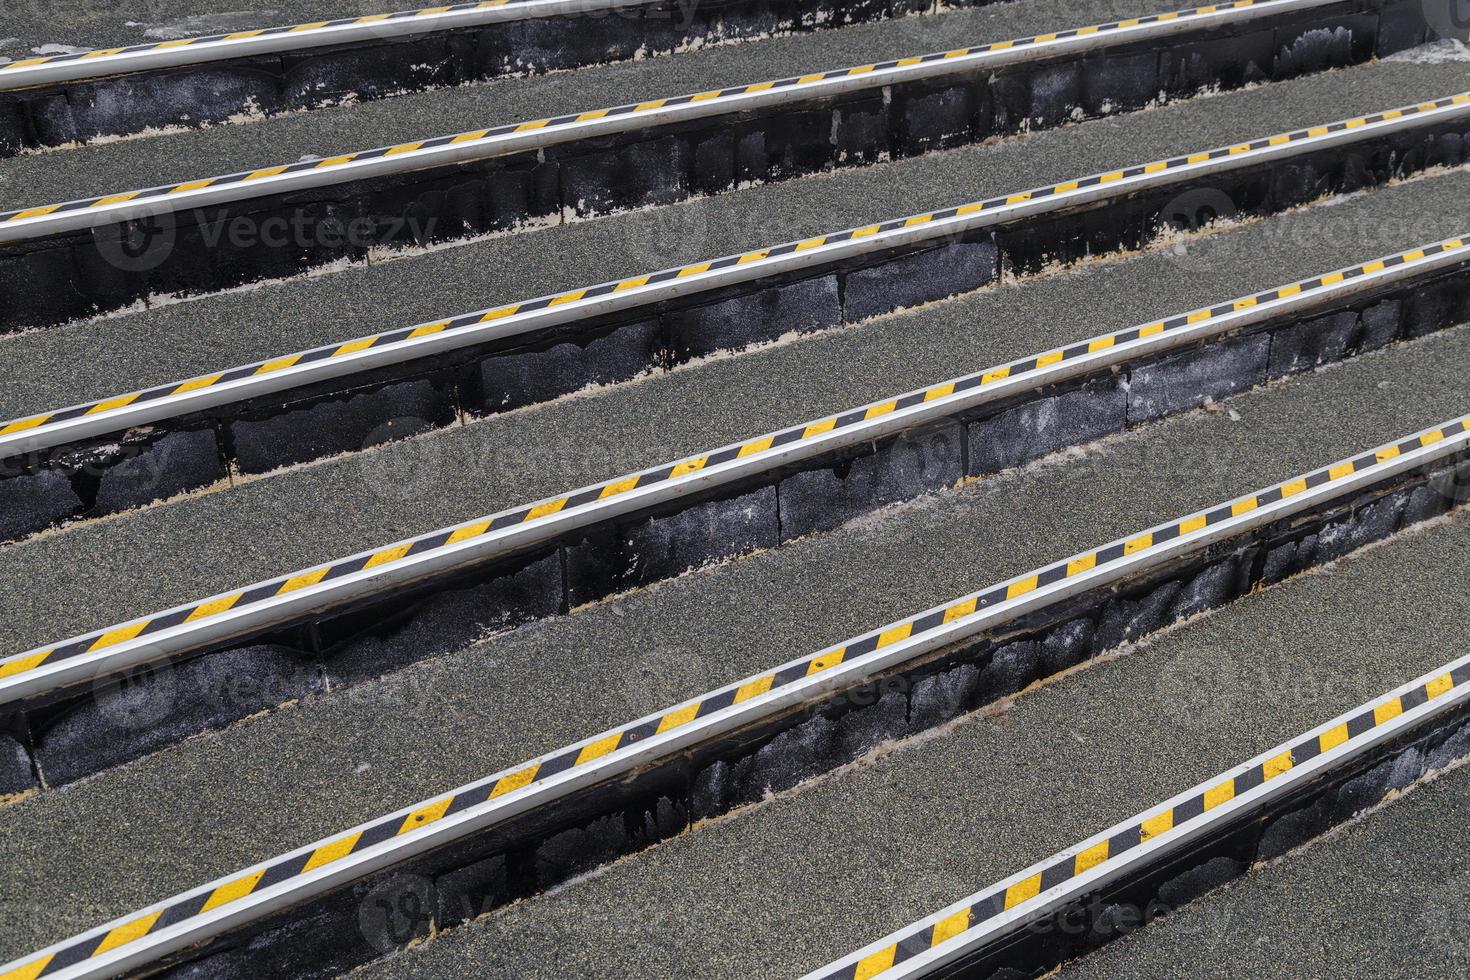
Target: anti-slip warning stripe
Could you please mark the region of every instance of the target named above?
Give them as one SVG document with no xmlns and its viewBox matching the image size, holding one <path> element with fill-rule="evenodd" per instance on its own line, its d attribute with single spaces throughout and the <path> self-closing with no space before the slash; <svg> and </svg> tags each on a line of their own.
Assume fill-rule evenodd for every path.
<svg viewBox="0 0 1470 980">
<path fill-rule="evenodd" d="M 1155 842 L 1148 850 L 1168 849 L 1173 841 L 1196 835 L 1212 823 L 1224 824 L 1222 809 L 1231 803 L 1230 814 L 1251 806 L 1308 763 L 1317 761 L 1314 772 L 1381 742 L 1396 729 L 1406 727 L 1404 715 L 1431 704 L 1424 714 L 1435 715 L 1464 699 L 1470 679 L 1470 657 L 1450 663 L 1396 691 L 1360 707 L 1295 740 L 1272 749 L 1248 763 L 982 891 L 808 976 L 803 980 L 868 980 L 875 977 L 915 976 L 968 948 L 981 949 L 986 941 L 1047 913 L 1067 894 L 1082 894 L 1092 880 L 1119 877 L 1128 866 L 1142 866 L 1141 846 Z"/>
<path fill-rule="evenodd" d="M 229 387 L 231 395 L 206 403 L 215 404 L 250 396 L 265 386 L 278 391 L 282 372 L 293 372 L 305 383 L 318 375 L 307 368 L 373 355 L 375 367 L 386 363 L 379 355 L 397 348 L 408 361 L 430 341 L 442 351 L 446 339 L 459 334 L 467 345 L 486 329 L 504 329 L 515 321 L 556 309 L 559 315 L 624 294 L 675 285 L 708 289 L 720 286 L 722 271 L 745 282 L 762 266 L 786 262 L 807 253 L 816 261 L 828 261 L 815 252 L 851 244 L 877 244 L 887 236 L 911 235 L 928 227 L 938 236 L 951 232 L 945 223 L 996 218 L 1017 205 L 1051 200 L 1061 207 L 1069 196 L 1149 175 L 1169 172 L 1184 180 L 1190 168 L 1207 166 L 1213 161 L 1346 130 L 1361 129 L 1452 106 L 1470 105 L 1470 91 L 1424 103 L 1203 151 L 951 207 L 590 286 L 367 336 L 48 412 L 0 422 L 0 456 L 58 445 L 78 436 L 76 420 L 103 417 L 121 427 L 169 417 L 168 401 L 178 401 L 181 412 L 197 410 L 203 392 Z M 80 432 L 81 436 L 116 430 L 97 425 Z M 1345 278 L 1362 270 L 1341 271 Z M 48 426 L 56 433 L 48 439 Z"/>
<path fill-rule="evenodd" d="M 130 70 L 140 54 L 187 51 L 193 57 L 171 60 L 171 64 L 189 64 L 273 50 L 271 39 L 291 38 L 290 49 L 302 47 L 298 39 L 312 38 L 320 45 L 339 44 L 361 38 L 369 40 L 384 36 L 390 27 L 392 35 L 427 32 L 445 28 L 446 23 L 476 21 L 463 15 L 487 11 L 511 11 L 528 8 L 522 16 L 537 16 L 540 9 L 549 5 L 543 0 L 485 0 L 474 2 L 295 24 L 21 59 L 0 64 L 0 89 L 33 83 L 27 77 L 37 75 L 37 69 L 67 65 L 78 68 L 59 79 L 47 76 L 46 81 L 93 78 Z"/>
<path fill-rule="evenodd" d="M 984 393 L 985 389 L 1025 378 L 1044 385 L 1050 368 L 1059 370 L 1080 359 L 1110 350 L 1126 355 L 1128 346 L 1149 343 L 1151 350 L 1161 337 L 1173 336 L 1176 343 L 1189 343 L 1226 317 L 1283 300 L 1328 299 L 1365 276 L 1463 254 L 1470 258 L 1470 244 L 1458 238 L 1420 247 L 1236 299 L 1072 344 L 711 451 L 430 533 L 322 565 L 0 660 L 0 692 L 38 669 L 81 658 L 103 659 L 120 644 L 142 640 L 182 625 L 203 625 L 213 618 L 364 571 L 387 574 L 406 563 L 437 551 L 457 548 L 491 532 L 540 522 L 572 521 L 635 490 L 664 485 L 709 483 L 700 474 L 724 463 L 753 457 L 790 459 L 790 450 L 805 444 L 827 446 L 840 434 L 892 414 L 928 405 L 946 411 L 954 401 Z"/>
<path fill-rule="evenodd" d="M 1262 15 L 1279 9 L 1300 9 L 1302 0 L 1234 0 L 1228 4 L 1211 5 L 911 57 L 558 116 L 316 159 L 260 168 L 254 170 L 0 213 L 0 232 L 10 225 L 109 207 L 167 204 L 174 196 L 268 180 L 267 194 L 282 190 L 282 178 L 309 173 L 316 177 L 332 171 L 343 171 L 343 179 L 351 179 L 351 169 L 367 161 L 393 158 L 395 170 L 410 171 L 428 164 L 435 151 L 451 147 L 467 149 L 531 133 L 551 144 L 558 130 L 586 131 L 587 124 L 631 118 L 684 106 L 700 105 L 702 115 L 721 100 L 739 100 L 739 107 L 749 107 L 749 96 L 811 88 L 814 95 L 822 85 L 870 76 L 873 86 L 893 83 L 892 71 L 942 63 L 952 64 L 956 72 L 969 67 L 965 61 L 1003 53 L 1010 58 L 1016 51 L 1068 43 L 1080 38 L 1104 39 L 1110 34 L 1129 35 L 1149 26 L 1191 20 L 1216 21 L 1248 8 Z M 44 234 L 45 222 L 37 222 L 36 234 Z"/>
<path fill-rule="evenodd" d="M 54 946 L 1 969 L 0 980 L 54 976 L 76 967 L 68 976 L 86 976 L 89 962 L 147 947 L 152 936 L 161 944 L 177 940 L 190 923 L 233 906 L 237 912 L 255 902 L 275 908 L 289 906 L 291 887 L 309 888 L 339 862 L 375 849 L 375 859 L 398 847 L 408 854 L 426 837 L 442 841 L 437 823 L 458 816 L 469 832 L 486 824 L 468 825 L 490 806 L 506 806 L 555 791 L 548 782 L 586 769 L 612 775 L 615 765 L 648 765 L 645 742 L 693 728 L 723 711 L 727 722 L 743 724 L 781 708 L 784 689 L 807 689 L 803 695 L 817 696 L 812 682 L 840 665 L 847 671 L 877 659 L 887 647 L 920 649 L 927 633 L 953 640 L 957 628 L 1018 608 L 1033 591 L 1049 590 L 1056 599 L 1068 595 L 1049 587 L 1080 577 L 1093 582 L 1112 565 L 1140 571 L 1177 556 L 1193 537 L 1202 547 L 1217 537 L 1223 524 L 1299 495 L 1378 472 L 1388 475 L 1398 457 L 1428 449 L 1443 455 L 1463 450 L 1470 432 L 1469 415 L 1408 438 L 1042 568 L 673 707 L 207 885 Z M 1463 682 L 1459 677 L 1437 678 L 1418 693 L 1408 692 L 1321 735 L 1313 744 L 1300 743 L 1201 791 L 1196 798 L 1151 814 L 1065 865 L 1050 865 L 1009 886 L 998 902 L 988 897 L 967 907 L 962 929 L 1016 905 L 1063 880 L 1185 823 L 1232 796 L 1243 795 L 1306 759 L 1339 746 L 1349 738 Z M 955 917 L 948 926 L 924 934 L 926 942 L 951 931 L 961 920 Z M 846 976 L 868 976 L 872 963 Z M 210 934 L 202 931 L 186 938 L 192 944 Z M 887 963 L 898 961 L 897 942 Z"/>
</svg>

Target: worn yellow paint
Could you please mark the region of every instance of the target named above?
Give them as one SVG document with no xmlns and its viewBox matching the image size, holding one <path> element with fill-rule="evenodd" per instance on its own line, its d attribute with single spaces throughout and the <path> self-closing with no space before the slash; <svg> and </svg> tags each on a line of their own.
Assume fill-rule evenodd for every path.
<svg viewBox="0 0 1470 980">
<path fill-rule="evenodd" d="M 599 495 L 600 499 L 616 496 L 634 489 L 638 485 L 639 477 L 635 475 L 606 484 Z"/>
<path fill-rule="evenodd" d="M 483 535 L 493 524 L 493 517 L 479 522 L 456 529 L 446 540 L 446 545 L 456 543 Z"/>
<path fill-rule="evenodd" d="M 210 617 L 227 611 L 235 605 L 243 595 L 243 591 L 217 597 L 197 606 L 183 622 L 191 622 Z"/>
<path fill-rule="evenodd" d="M 913 622 L 909 621 L 893 627 L 881 633 L 876 644 L 877 648 L 882 648 L 909 638 L 912 632 Z"/>
<path fill-rule="evenodd" d="M 325 566 L 296 575 L 287 579 L 276 592 L 279 596 L 296 590 L 314 585 L 320 582 L 330 569 L 330 566 Z"/>
<path fill-rule="evenodd" d="M 860 960 L 854 969 L 854 980 L 869 980 L 892 967 L 896 954 L 896 944 L 884 948 Z"/>
<path fill-rule="evenodd" d="M 1074 859 L 1074 875 L 1082 874 L 1106 860 L 1110 853 L 1110 841 L 1104 840 L 1079 852 Z"/>
<path fill-rule="evenodd" d="M 969 928 L 970 914 L 970 908 L 966 907 L 941 920 L 934 925 L 931 941 L 931 946 L 937 946 L 962 933 Z"/>
<path fill-rule="evenodd" d="M 680 477 L 699 470 L 707 464 L 708 456 L 702 456 L 697 458 L 683 461 L 675 465 L 671 470 L 671 478 Z"/>
<path fill-rule="evenodd" d="M 12 676 L 30 671 L 41 665 L 52 653 L 53 649 L 46 649 L 35 653 L 22 656 L 0 663 L 0 678 Z"/>
<path fill-rule="evenodd" d="M 0 428 L 0 434 L 7 434 L 15 432 L 24 431 L 37 427 L 45 422 L 51 417 L 51 413 L 13 421 Z"/>
<path fill-rule="evenodd" d="M 1235 795 L 1235 784 L 1233 779 L 1229 779 L 1206 790 L 1203 796 L 1203 809 L 1207 811 L 1233 799 Z"/>
<path fill-rule="evenodd" d="M 251 893 L 265 873 L 266 869 L 262 868 L 254 872 L 225 883 L 217 887 L 200 909 L 200 914 L 245 897 Z"/>
<path fill-rule="evenodd" d="M 943 620 L 944 624 L 973 614 L 977 607 L 978 599 L 972 598 L 954 604 L 946 608 Z"/>
<path fill-rule="evenodd" d="M 314 850 L 311 856 L 302 869 L 303 873 L 336 861 L 351 853 L 361 837 L 361 832 L 355 832 L 324 844 Z"/>
<path fill-rule="evenodd" d="M 770 690 L 775 678 L 774 672 L 746 682 L 737 689 L 734 698 L 734 703 L 740 703 L 763 694 Z"/>
<path fill-rule="evenodd" d="M 92 952 L 91 956 L 95 957 L 111 950 L 135 941 L 147 935 L 156 921 L 160 918 L 164 910 L 159 909 L 140 916 L 111 930 Z"/>
<path fill-rule="evenodd" d="M 807 676 L 816 674 L 834 667 L 843 662 L 846 654 L 846 647 L 825 652 L 813 658 L 808 665 Z"/>
<path fill-rule="evenodd" d="M 364 565 L 364 569 L 375 567 L 398 560 L 406 554 L 412 546 L 412 542 L 406 542 L 381 550 L 372 555 Z"/>
<path fill-rule="evenodd" d="M 1231 506 L 1232 515 L 1238 516 L 1258 508 L 1258 499 L 1253 496 L 1234 502 Z"/>
<path fill-rule="evenodd" d="M 1174 815 L 1172 807 L 1141 822 L 1140 827 L 1140 841 L 1145 842 L 1162 834 L 1172 829 L 1174 820 Z"/>
<path fill-rule="evenodd" d="M 661 717 L 655 734 L 659 734 L 686 724 L 695 719 L 701 706 L 699 702 L 695 702 L 670 712 Z"/>
<path fill-rule="evenodd" d="M 1322 752 L 1327 752 L 1348 740 L 1350 735 L 1347 725 L 1341 724 L 1325 732 L 1319 736 L 1319 747 Z"/>
<path fill-rule="evenodd" d="M 555 514 L 564 508 L 569 498 L 562 497 L 554 500 L 543 502 L 531 508 L 525 517 L 525 521 L 531 521 Z"/>
<path fill-rule="evenodd" d="M 1263 767 L 1264 780 L 1270 780 L 1290 770 L 1294 764 L 1292 752 L 1288 749 L 1267 761 Z"/>
<path fill-rule="evenodd" d="M 1396 697 L 1374 707 L 1374 717 L 1376 725 L 1382 725 L 1401 715 L 1403 710 L 1401 699 Z"/>
<path fill-rule="evenodd" d="M 503 777 L 497 781 L 488 798 L 493 799 L 522 788 L 532 783 L 540 767 L 540 763 L 536 763 Z"/>
<path fill-rule="evenodd" d="M 54 954 L 46 954 L 34 960 L 28 961 L 15 968 L 0 975 L 0 980 L 36 980 L 42 973 L 54 958 Z M 35 64 L 48 59 L 39 59 Z"/>
<path fill-rule="evenodd" d="M 741 446 L 738 454 L 738 458 L 742 458 L 768 450 L 771 446 L 773 442 L 774 436 L 768 436 L 749 442 Z"/>
<path fill-rule="evenodd" d="M 1008 910 L 1023 902 L 1027 901 L 1037 896 L 1040 892 L 1041 874 L 1037 873 L 1008 887 L 1005 893 L 1004 908 Z"/>
<path fill-rule="evenodd" d="M 607 755 L 617 748 L 622 738 L 622 732 L 616 732 L 587 744 L 579 752 L 574 765 L 581 765 Z"/>
<path fill-rule="evenodd" d="M 1038 587 L 1038 576 L 1034 575 L 1012 583 L 1007 588 L 1007 600 L 1014 599 L 1033 591 Z"/>
<path fill-rule="evenodd" d="M 377 337 L 365 337 L 342 344 L 335 350 L 332 356 L 335 357 L 347 355 L 370 348 L 376 341 Z M 414 330 L 414 335 L 417 335 L 418 330 Z"/>
<path fill-rule="evenodd" d="M 101 635 L 89 648 L 88 652 L 94 652 L 121 643 L 129 641 L 139 635 L 149 623 L 149 619 L 143 619 L 113 629 Z"/>
<path fill-rule="evenodd" d="M 446 796 L 418 808 L 406 815 L 396 834 L 400 835 L 411 832 L 441 819 L 453 801 L 454 796 Z"/>
<path fill-rule="evenodd" d="M 1070 577 L 1095 568 L 1097 560 L 1096 552 L 1079 556 L 1069 561 L 1067 567 L 1067 575 Z"/>
</svg>

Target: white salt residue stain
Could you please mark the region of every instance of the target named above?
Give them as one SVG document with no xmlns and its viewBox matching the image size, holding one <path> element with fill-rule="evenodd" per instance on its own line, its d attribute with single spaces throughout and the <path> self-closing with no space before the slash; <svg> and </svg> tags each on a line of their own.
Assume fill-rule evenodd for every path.
<svg viewBox="0 0 1470 980">
<path fill-rule="evenodd" d="M 260 19 L 274 16 L 279 12 L 273 8 L 264 10 L 195 15 L 164 23 L 146 25 L 138 24 L 129 26 L 145 26 L 144 36 L 154 39 L 165 40 L 196 36 L 226 33 L 256 27 Z"/>
<path fill-rule="evenodd" d="M 31 48 L 31 53 L 38 55 L 60 55 L 84 53 L 92 49 L 59 44 L 46 44 Z"/>
<path fill-rule="evenodd" d="M 1431 65 L 1458 62 L 1470 61 L 1470 49 L 1462 42 L 1453 38 L 1434 42 L 1400 52 L 1383 59 L 1387 62 Z"/>
</svg>

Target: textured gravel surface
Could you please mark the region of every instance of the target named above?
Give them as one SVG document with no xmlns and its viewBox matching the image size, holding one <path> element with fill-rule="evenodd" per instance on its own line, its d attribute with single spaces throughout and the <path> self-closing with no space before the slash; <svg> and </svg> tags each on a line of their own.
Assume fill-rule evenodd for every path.
<svg viewBox="0 0 1470 980">
<path fill-rule="evenodd" d="M 364 971 L 367 977 L 469 975 L 530 977 L 797 976 L 1199 782 L 1450 658 L 1458 645 L 1464 608 L 1456 581 L 1470 565 L 1470 527 L 1463 519 L 1344 563 L 1332 571 L 1261 593 L 1167 635 L 1149 648 L 1021 698 L 1000 716 L 963 725 L 919 746 L 712 825 L 613 866 L 601 875 L 511 908 Z M 1287 934 L 1299 905 L 1311 906 L 1321 923 L 1321 891 L 1294 889 L 1261 932 L 1237 928 L 1201 963 L 1175 945 L 1176 957 L 1158 957 L 1130 976 L 1225 975 L 1244 937 Z M 1365 878 L 1360 869 L 1341 872 L 1338 910 L 1364 904 Z M 1257 976 L 1359 975 L 1353 971 L 1297 971 L 1257 950 Z M 1448 843 L 1428 830 L 1413 839 L 1441 847 Z"/>
<path fill-rule="evenodd" d="M 722 196 L 486 240 L 397 261 L 354 267 L 324 276 L 220 295 L 128 315 L 0 339 L 0 375 L 10 379 L 0 394 L 0 417 L 7 418 L 214 371 L 225 367 L 456 313 L 776 243 L 1151 159 L 1445 94 L 1463 88 L 1468 65 L 1414 65 L 1381 64 L 1074 126 L 1021 139 L 742 190 Z"/>
<path fill-rule="evenodd" d="M 1119 262 L 1089 264 L 1076 271 L 868 322 L 860 327 L 700 365 L 359 454 L 285 472 L 216 494 L 194 497 L 0 549 L 0 649 L 16 651 L 478 515 L 860 404 L 1087 336 L 1203 305 L 1463 231 L 1470 221 L 1470 174 L 1456 172 L 1277 217 Z M 150 556 L 149 574 L 139 575 L 140 556 Z"/>
<path fill-rule="evenodd" d="M 1331 839 L 1313 845 L 1201 899 L 1061 972 L 1065 980 L 1127 980 L 1184 974 L 1222 978 L 1253 978 L 1262 976 L 1415 978 L 1464 976 L 1470 972 L 1470 824 L 1464 817 L 1470 802 L 1470 769 L 1461 768 L 1415 790 Z"/>
<path fill-rule="evenodd" d="M 106 47 L 366 15 L 433 6 L 408 0 L 195 0 L 104 0 L 98 2 L 20 0 L 8 5 L 0 39 L 0 56 L 17 60 L 37 46 L 56 45 L 81 48 Z M 589 30 L 598 30 L 614 16 L 628 16 L 610 11 L 610 3 L 587 2 L 589 13 L 584 17 Z M 674 13 L 676 24 L 689 24 L 688 11 L 694 0 L 683 0 Z M 1039 0 L 1029 0 L 1033 7 L 1050 6 Z M 1118 0 L 1119 9 L 1133 9 L 1123 0 Z M 1157 4 L 1152 9 L 1171 9 Z M 965 14 L 970 11 L 946 11 Z"/>
<path fill-rule="evenodd" d="M 325 17 L 349 16 L 401 9 L 403 5 L 384 0 L 178 0 L 10 0 L 0 23 L 0 56 L 13 61 L 36 54 L 62 54 L 74 49 L 107 47 L 313 21 Z"/>
<path fill-rule="evenodd" d="M 1461 330 L 1253 392 L 1228 402 L 1233 412 L 1193 413 L 1114 440 L 1103 451 L 1003 476 L 522 630 L 375 682 L 199 738 L 143 761 L 7 808 L 0 824 L 0 906 L 93 910 L 101 920 L 598 730 L 1064 555 L 1345 456 L 1464 411 L 1463 385 L 1458 380 L 1470 366 L 1470 330 Z M 1104 732 L 1132 733 L 1128 704 L 1161 723 L 1155 708 L 1132 700 L 1141 684 L 1159 682 L 1103 672 L 1081 687 L 1109 691 L 1117 705 L 1080 712 L 1091 719 L 1082 736 L 1056 724 L 1037 730 L 1034 738 L 1055 748 L 1081 751 L 1067 773 L 1018 761 L 992 768 L 1000 783 L 1014 782 L 1011 791 L 1062 807 L 1065 793 L 1027 784 L 1046 770 L 1115 800 L 1108 812 L 1120 817 L 1255 749 L 1211 735 L 1195 751 L 1144 753 L 1172 779 L 1125 792 L 1109 778 L 1130 777 L 1117 758 L 1090 758 Z M 1305 663 L 1319 662 L 1357 685 L 1354 700 L 1420 668 L 1396 669 L 1397 658 L 1423 649 L 1425 631 L 1454 603 L 1425 600 L 1437 579 L 1398 571 L 1394 587 L 1413 589 L 1415 603 L 1384 603 L 1396 616 L 1377 633 L 1350 641 L 1352 629 L 1379 630 L 1380 620 L 1366 615 L 1340 628 L 1303 630 L 1325 646 L 1301 648 Z M 700 894 L 688 914 L 720 902 L 724 880 L 748 890 L 764 888 L 770 860 L 757 854 L 790 857 L 794 896 L 803 861 L 834 856 L 819 848 L 797 848 L 784 831 L 700 873 L 723 883 Z M 1273 653 L 1293 655 L 1282 625 L 1299 628 L 1311 618 L 1305 610 L 1365 607 L 1358 599 L 1320 596 L 1259 619 L 1255 634 Z M 48 912 L 0 930 L 0 958 L 59 937 L 79 925 L 75 918 Z M 1306 719 L 1243 707 L 1234 716 L 1250 739 L 1275 738 L 1331 711 L 1305 703 Z M 920 908 L 868 919 L 859 932 L 834 943 L 849 945 Z M 1080 794 L 1086 823 L 1065 829 L 1067 839 L 1108 823 Z M 938 881 L 919 905 L 936 904 L 974 876 Z M 938 774 L 967 754 L 990 760 L 991 749 L 937 756 L 925 765 Z M 750 923 L 781 920 L 731 899 L 730 910 Z M 575 901 L 590 926 L 615 905 Z M 1220 675 L 1222 707 L 1237 704 L 1235 674 Z M 837 834 L 845 851 L 866 848 L 861 832 Z M 1249 699 L 1274 686 L 1247 684 L 1240 673 L 1239 697 Z M 883 807 L 885 820 L 907 820 L 909 807 Z M 915 844 L 916 853 L 944 862 L 944 849 Z M 975 819 L 1000 819 L 990 808 L 965 804 Z M 1449 556 L 1449 538 L 1427 537 L 1438 555 Z M 764 944 L 720 943 L 754 956 Z M 899 881 L 897 870 L 851 880 Z M 702 942 L 717 942 L 730 929 L 710 929 Z M 912 802 L 931 798 L 927 791 L 894 795 Z M 928 835 L 938 834 L 945 820 L 925 819 Z M 672 903 L 623 903 L 673 912 Z M 673 942 L 663 956 L 699 948 Z M 1231 670 L 1250 671 L 1250 661 L 1233 662 Z"/>
<path fill-rule="evenodd" d="M 251 122 L 65 151 L 66 168 L 56 167 L 57 156 L 47 153 L 0 161 L 0 211 L 30 201 L 62 200 L 136 186 L 146 173 L 149 185 L 295 160 L 307 154 L 320 156 L 522 120 L 865 63 L 1172 8 L 1169 0 L 1089 0 L 1069 5 L 1050 0 L 1028 0 L 975 10 L 965 10 L 694 50 L 674 55 L 527 78 L 510 78 Z M 18 32 L 6 15 L 0 37 Z M 403 9 L 377 0 L 361 0 L 374 8 Z M 327 0 L 337 6 L 352 6 L 357 0 Z"/>
</svg>

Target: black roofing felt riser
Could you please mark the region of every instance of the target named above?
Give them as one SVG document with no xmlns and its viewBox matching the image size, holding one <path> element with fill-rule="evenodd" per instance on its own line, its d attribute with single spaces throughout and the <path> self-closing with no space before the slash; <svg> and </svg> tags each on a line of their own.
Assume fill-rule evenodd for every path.
<svg viewBox="0 0 1470 980">
<path fill-rule="evenodd" d="M 1402 476 L 1330 507 L 1224 542 L 1137 581 L 1090 592 L 828 698 L 686 752 L 637 774 L 595 786 L 543 810 L 534 810 L 484 834 L 426 854 L 191 951 L 172 956 L 164 976 L 225 976 L 271 968 L 306 977 L 332 975 L 519 898 L 532 895 L 669 836 L 858 758 L 884 741 L 920 733 L 1199 612 L 1221 606 L 1284 577 L 1335 559 L 1414 524 L 1445 514 L 1456 503 L 1444 487 L 1465 486 L 1467 464 L 1462 460 L 1450 468 Z M 1318 833 L 1407 780 L 1392 783 L 1379 762 L 1413 743 L 1435 747 L 1446 740 L 1418 732 L 1347 770 L 1338 770 L 1250 822 L 1250 854 L 1267 857 Z M 1189 861 L 1171 864 L 1146 883 L 1176 899 L 1187 892 Z M 1466 750 L 1456 741 L 1453 754 L 1425 752 L 1435 769 Z M 1315 805 L 1324 819 L 1279 818 Z M 302 944 L 303 929 L 332 941 Z M 1374 794 L 1352 781 L 1369 771 Z M 1324 789 L 1350 788 L 1324 804 Z M 411 907 L 416 914 L 377 913 Z M 1055 955 L 1056 945 L 1043 943 L 1045 955 Z"/>
<path fill-rule="evenodd" d="M 1255 166 L 951 237 L 835 262 L 465 348 L 155 423 L 147 427 L 0 461 L 0 541 L 19 539 L 69 520 L 105 516 L 216 483 L 230 473 L 256 473 L 375 445 L 473 417 L 545 401 L 593 384 L 614 383 L 712 353 L 772 341 L 787 333 L 822 329 L 982 288 L 1003 271 L 1020 274 L 1114 250 L 1139 248 L 1165 226 L 1198 220 L 1200 214 L 1179 215 L 1180 202 L 1224 200 L 1237 214 L 1272 214 L 1333 193 L 1349 193 L 1432 167 L 1459 165 L 1465 158 L 1464 122 L 1453 121 Z"/>
<path fill-rule="evenodd" d="M 929 976 L 946 980 L 989 980 L 995 976 L 1036 976 L 1093 951 L 1249 872 L 1259 862 L 1269 861 L 1319 838 L 1423 778 L 1441 772 L 1470 755 L 1470 707 L 1462 705 L 1445 714 L 1436 716 L 1342 765 L 1325 771 L 1310 783 L 1259 809 L 1247 811 L 1179 851 L 1168 850 L 1137 872 L 1081 898 L 979 950 L 934 970 Z"/>
<path fill-rule="evenodd" d="M 246 200 L 0 246 L 0 331 L 53 325 L 125 307 L 154 295 L 206 293 L 258 280 L 288 277 L 329 262 L 362 259 L 371 248 L 423 244 L 512 229 L 518 226 L 674 202 L 694 195 L 724 192 L 744 181 L 767 181 L 971 143 L 1109 110 L 1138 108 L 1162 92 L 1170 97 L 1347 66 L 1417 42 L 1423 30 L 1380 30 L 1380 21 L 1423 18 L 1420 6 L 1400 0 L 1380 14 L 1354 12 L 1372 0 L 1344 0 L 1343 4 L 1162 42 L 1137 42 L 1100 53 L 892 86 L 890 99 L 876 90 L 655 127 L 476 162 L 409 172 Z"/>
<path fill-rule="evenodd" d="M 1296 316 L 1286 317 L 1180 350 L 1138 359 L 1116 374 L 1106 370 L 925 424 L 893 437 L 813 459 L 563 535 L 544 547 L 418 584 L 209 648 L 209 652 L 133 671 L 123 678 L 37 697 L 6 724 L 23 747 L 0 793 L 37 786 L 30 759 L 34 758 L 52 788 L 159 750 L 182 739 L 323 689 L 348 686 L 468 645 L 490 628 L 508 628 L 674 576 L 706 562 L 774 547 L 806 534 L 824 531 L 877 508 L 944 489 L 965 477 L 982 477 L 1246 390 L 1267 381 L 1434 332 L 1470 318 L 1470 278 L 1462 268 Z M 249 664 L 250 683 L 240 685 L 241 664 Z"/>
<path fill-rule="evenodd" d="M 932 0 L 701 0 L 697 3 L 663 0 L 645 5 L 511 21 L 393 39 L 370 39 L 278 54 L 257 55 L 173 68 L 148 70 L 112 77 L 45 85 L 0 94 L 0 158 L 33 148 L 61 146 L 102 136 L 133 134 L 151 128 L 205 125 L 245 113 L 268 115 L 323 106 L 350 98 L 366 101 L 402 93 L 520 74 L 531 74 L 618 62 L 672 52 L 688 45 L 810 32 L 932 10 Z"/>
</svg>

